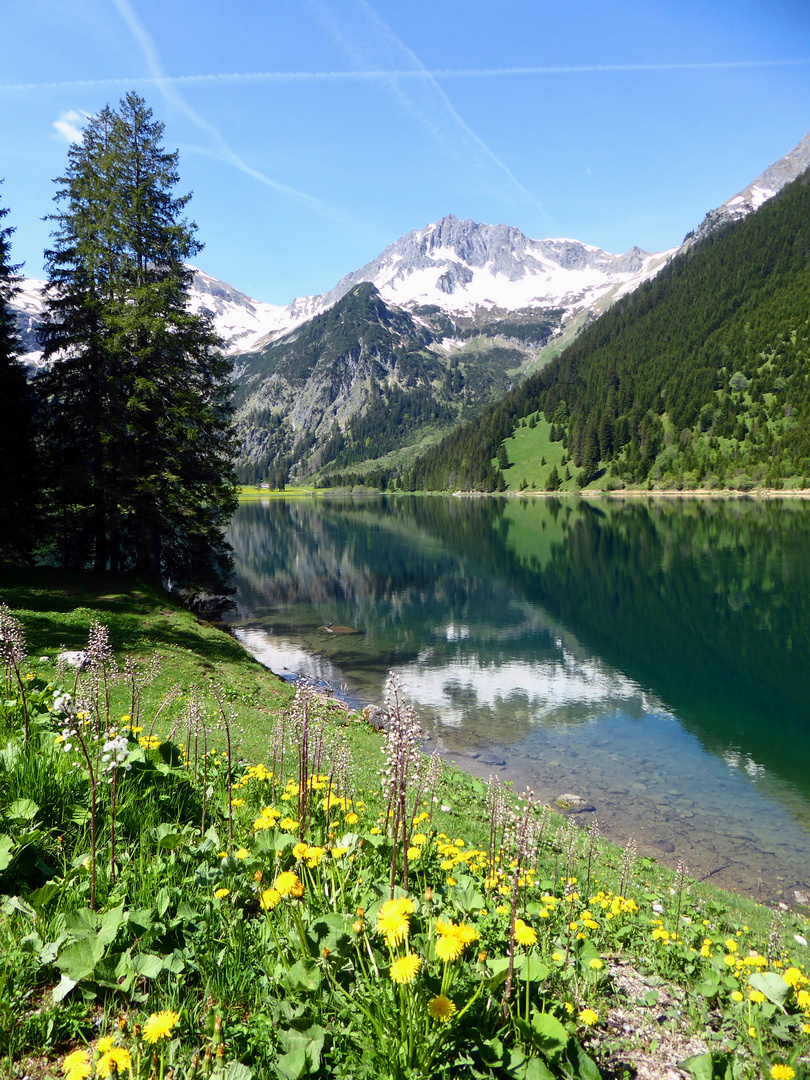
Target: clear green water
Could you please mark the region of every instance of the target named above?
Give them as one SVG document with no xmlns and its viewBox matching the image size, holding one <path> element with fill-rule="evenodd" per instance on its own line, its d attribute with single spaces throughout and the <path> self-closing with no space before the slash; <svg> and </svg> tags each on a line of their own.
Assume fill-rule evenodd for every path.
<svg viewBox="0 0 810 1080">
<path fill-rule="evenodd" d="M 594 809 L 578 815 L 583 823 L 597 815 L 601 833 L 622 844 L 633 835 L 641 851 L 673 865 L 683 858 L 691 874 L 747 893 L 795 903 L 795 890 L 810 890 L 810 504 L 788 500 L 607 500 L 384 498 L 279 500 L 240 505 L 230 535 L 237 554 L 235 632 L 256 655 L 280 674 L 303 674 L 341 686 L 356 702 L 381 702 L 387 673 L 396 670 L 433 746 L 479 776 L 495 773 L 550 800 L 568 791 L 583 796 Z M 328 634 L 327 625 L 353 628 L 353 634 Z"/>
</svg>

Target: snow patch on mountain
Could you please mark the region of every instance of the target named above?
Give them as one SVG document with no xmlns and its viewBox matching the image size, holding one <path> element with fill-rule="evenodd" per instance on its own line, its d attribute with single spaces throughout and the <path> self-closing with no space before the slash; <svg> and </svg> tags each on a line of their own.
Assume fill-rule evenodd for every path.
<svg viewBox="0 0 810 1080">
<path fill-rule="evenodd" d="M 686 238 L 683 247 L 688 247 L 726 224 L 744 217 L 760 208 L 763 204 L 810 167 L 810 131 L 798 144 L 783 157 L 771 165 L 748 186 L 715 209 L 709 211 L 696 231 Z"/>
</svg>

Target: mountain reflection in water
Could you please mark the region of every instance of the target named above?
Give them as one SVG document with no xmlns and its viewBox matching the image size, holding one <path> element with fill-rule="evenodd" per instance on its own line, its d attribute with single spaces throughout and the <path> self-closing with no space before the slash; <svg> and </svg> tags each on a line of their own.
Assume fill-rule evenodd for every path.
<svg viewBox="0 0 810 1080">
<path fill-rule="evenodd" d="M 526 782 L 546 799 L 572 789 L 592 801 L 604 832 L 623 844 L 631 834 L 663 860 L 685 857 L 693 872 L 749 892 L 791 897 L 793 888 L 806 888 L 810 851 L 810 748 L 807 740 L 809 689 L 810 506 L 801 501 L 482 499 L 385 496 L 355 499 L 279 499 L 241 504 L 230 533 L 237 557 L 235 631 L 268 666 L 344 684 L 354 700 L 379 702 L 388 670 L 396 670 L 436 746 L 470 770 Z M 354 627 L 356 634 L 331 636 L 324 629 L 329 623 Z"/>
</svg>

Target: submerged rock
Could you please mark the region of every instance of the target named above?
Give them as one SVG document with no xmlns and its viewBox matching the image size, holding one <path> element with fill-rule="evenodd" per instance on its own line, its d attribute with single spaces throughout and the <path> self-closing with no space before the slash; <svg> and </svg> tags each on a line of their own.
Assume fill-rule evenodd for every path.
<svg viewBox="0 0 810 1080">
<path fill-rule="evenodd" d="M 570 793 L 566 793 L 557 797 L 554 801 L 554 805 L 557 809 L 569 812 L 583 812 L 594 811 L 596 808 L 583 797 L 579 795 Z"/>
</svg>

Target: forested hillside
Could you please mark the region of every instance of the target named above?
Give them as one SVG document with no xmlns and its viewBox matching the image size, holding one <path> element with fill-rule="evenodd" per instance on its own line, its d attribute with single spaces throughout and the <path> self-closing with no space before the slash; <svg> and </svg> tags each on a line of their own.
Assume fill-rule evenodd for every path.
<svg viewBox="0 0 810 1080">
<path fill-rule="evenodd" d="M 410 489 L 470 488 L 495 491 L 506 484 L 503 472 L 494 465 L 499 448 L 523 418 L 542 410 L 545 416 L 544 437 L 561 440 L 574 466 L 579 487 L 592 483 L 692 487 L 805 486 L 810 471 L 810 175 L 806 173 L 749 217 L 722 229 L 678 256 L 656 277 L 613 306 L 555 360 L 475 421 L 454 431 L 396 482 Z"/>
<path fill-rule="evenodd" d="M 241 444 L 239 471 L 244 483 L 272 482 L 276 486 L 291 472 L 300 477 L 317 473 L 325 484 L 354 483 L 357 469 L 368 473 L 370 462 L 419 443 L 432 435 L 434 440 L 479 407 L 502 396 L 513 383 L 513 372 L 524 367 L 547 341 L 559 319 L 559 312 L 551 311 L 545 317 L 516 314 L 511 319 L 477 328 L 473 320 L 455 320 L 436 307 L 421 308 L 416 315 L 385 303 L 375 285 L 363 281 L 324 312 L 258 351 L 237 357 L 237 426 Z M 441 347 L 445 336 L 461 344 L 452 349 Z"/>
</svg>

